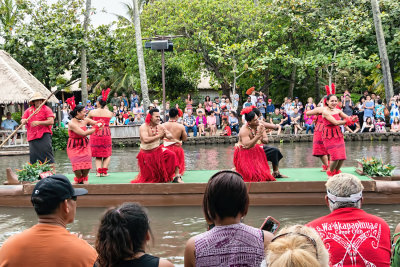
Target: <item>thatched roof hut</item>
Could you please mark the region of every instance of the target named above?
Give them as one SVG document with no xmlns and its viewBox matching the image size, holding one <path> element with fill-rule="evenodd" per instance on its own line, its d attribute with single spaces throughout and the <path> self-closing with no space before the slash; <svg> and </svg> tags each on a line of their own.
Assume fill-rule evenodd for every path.
<svg viewBox="0 0 400 267">
<path fill-rule="evenodd" d="M 12 104 L 10 103 L 18 104 L 27 103 L 31 97 L 35 92 L 40 92 L 43 96 L 47 98 L 51 93 L 48 89 L 27 70 L 15 60 L 6 52 L 0 49 L 0 104 Z M 53 95 L 48 101 L 54 103 L 58 102 L 57 98 Z"/>
</svg>

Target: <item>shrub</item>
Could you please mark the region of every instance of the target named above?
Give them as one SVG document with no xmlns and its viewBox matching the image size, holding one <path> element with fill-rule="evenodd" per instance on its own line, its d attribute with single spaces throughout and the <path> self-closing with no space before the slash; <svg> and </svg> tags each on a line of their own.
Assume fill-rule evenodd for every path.
<svg viewBox="0 0 400 267">
<path fill-rule="evenodd" d="M 362 164 L 363 170 L 364 173 L 372 177 L 383 177 L 392 176 L 393 171 L 396 167 L 392 165 L 388 164 L 383 164 L 383 161 L 378 159 L 374 157 L 370 157 L 366 158 L 364 157 L 360 160 L 359 158 L 357 161 Z"/>
<path fill-rule="evenodd" d="M 52 145 L 54 150 L 66 150 L 67 146 L 68 136 L 68 130 L 64 128 L 60 127 L 53 129 L 52 141 Z"/>
</svg>

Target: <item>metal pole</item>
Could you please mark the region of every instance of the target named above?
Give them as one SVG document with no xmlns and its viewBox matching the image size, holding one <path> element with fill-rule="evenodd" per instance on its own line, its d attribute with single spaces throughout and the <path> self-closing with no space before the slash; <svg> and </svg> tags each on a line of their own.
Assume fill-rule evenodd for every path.
<svg viewBox="0 0 400 267">
<path fill-rule="evenodd" d="M 162 60 L 162 78 L 163 96 L 163 104 L 164 118 L 164 122 L 166 122 L 166 100 L 165 83 L 165 65 L 164 50 L 161 50 Z"/>
</svg>

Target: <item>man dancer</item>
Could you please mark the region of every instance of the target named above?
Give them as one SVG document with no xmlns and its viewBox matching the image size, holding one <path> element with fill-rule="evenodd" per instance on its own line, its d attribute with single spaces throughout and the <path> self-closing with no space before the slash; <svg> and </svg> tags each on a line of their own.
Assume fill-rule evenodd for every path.
<svg viewBox="0 0 400 267">
<path fill-rule="evenodd" d="M 265 127 L 259 122 L 258 117 L 251 106 L 242 110 L 241 115 L 244 115 L 247 123 L 242 126 L 239 132 L 239 140 L 235 147 L 234 158 L 234 164 L 237 172 L 241 174 L 246 182 L 276 181 L 275 179 L 271 174 L 267 159 L 266 152 L 264 154 L 263 145 L 258 142 L 265 143 L 269 142 L 265 131 Z"/>
<path fill-rule="evenodd" d="M 25 112 L 22 117 L 21 122 L 22 124 L 26 124 L 27 134 L 27 139 L 29 144 L 30 158 L 30 163 L 33 164 L 37 161 L 46 162 L 52 164 L 54 170 L 54 158 L 52 146 L 52 132 L 51 128 L 54 123 L 54 115 L 51 109 L 44 104 L 37 113 L 31 117 L 29 121 L 27 119 L 31 114 L 35 112 L 40 105 L 45 99 L 38 91 L 32 97 L 29 102 L 30 106 Z"/>
<path fill-rule="evenodd" d="M 174 108 L 169 109 L 169 121 L 163 125 L 168 132 L 170 132 L 173 137 L 173 139 L 164 138 L 163 143 L 164 143 L 164 147 L 176 154 L 179 164 L 179 175 L 183 176 L 185 169 L 185 161 L 184 152 L 182 148 L 182 142 L 187 140 L 187 135 L 185 127 L 181 124 L 176 121 L 183 115 L 182 110 Z"/>
<path fill-rule="evenodd" d="M 131 181 L 131 183 L 164 183 L 172 181 L 175 182 L 183 182 L 179 173 L 179 164 L 175 153 L 163 147 L 160 143 L 161 139 L 166 138 L 172 140 L 173 138 L 172 134 L 161 125 L 159 125 L 160 121 L 160 114 L 158 109 L 152 108 L 149 112 L 143 125 L 141 125 L 139 129 L 141 142 L 139 154 L 137 156 L 139 168 L 140 170 L 138 175 L 135 180 Z"/>
</svg>

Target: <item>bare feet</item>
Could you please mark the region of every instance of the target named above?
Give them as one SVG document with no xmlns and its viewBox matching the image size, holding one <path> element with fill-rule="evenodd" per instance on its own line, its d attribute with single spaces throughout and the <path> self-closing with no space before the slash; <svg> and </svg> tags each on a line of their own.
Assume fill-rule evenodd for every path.
<svg viewBox="0 0 400 267">
<path fill-rule="evenodd" d="M 288 176 L 282 174 L 278 171 L 274 171 L 272 175 L 273 175 L 274 178 L 288 178 Z"/>
<path fill-rule="evenodd" d="M 181 175 L 176 175 L 173 180 L 172 183 L 184 183 L 182 179 Z"/>
</svg>

